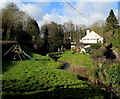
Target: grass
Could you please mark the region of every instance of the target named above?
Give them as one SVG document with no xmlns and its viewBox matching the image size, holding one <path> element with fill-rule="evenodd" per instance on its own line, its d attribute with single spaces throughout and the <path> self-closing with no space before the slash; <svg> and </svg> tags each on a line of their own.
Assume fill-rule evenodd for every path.
<svg viewBox="0 0 120 99">
<path fill-rule="evenodd" d="M 18 61 L 10 62 L 10 64 L 3 64 L 3 71 L 4 71 L 2 79 L 3 85 L 2 83 L 3 95 L 3 99 L 16 99 L 17 96 L 17 99 L 31 99 L 36 98 L 36 99 L 40 98 L 41 99 L 46 97 L 47 98 L 57 98 L 61 99 L 69 97 L 69 98 L 71 97 L 75 99 L 82 98 L 80 99 L 89 98 L 93 99 L 96 97 L 104 97 L 104 95 L 100 89 L 98 88 L 97 87 L 78 79 L 76 75 L 70 72 L 58 69 L 59 68 L 60 68 L 62 64 L 57 62 L 56 62 L 50 58 L 43 56 L 35 54 L 33 54 L 33 57 L 39 60 L 37 61 L 30 60 Z M 10 65 L 11 64 L 10 68 L 4 69 Z"/>
<path fill-rule="evenodd" d="M 90 67 L 92 66 L 92 62 L 91 57 L 90 55 L 86 55 L 79 52 L 77 52 L 73 54 L 72 55 L 73 51 L 66 51 L 66 52 L 61 55 L 60 54 L 61 58 L 58 59 L 61 61 L 69 62 L 71 65 L 83 66 Z"/>
<path fill-rule="evenodd" d="M 98 81 L 106 86 L 110 86 L 108 85 L 112 84 L 112 89 L 113 87 L 117 94 L 118 95 L 120 96 L 120 86 L 119 88 L 120 82 L 119 78 L 120 72 L 120 63 L 114 63 L 110 64 L 106 62 L 107 63 L 101 62 L 97 62 L 97 64 L 93 64 L 91 57 L 91 55 L 88 55 L 82 54 L 78 52 L 74 54 L 71 54 L 74 52 L 70 51 L 66 51 L 66 52 L 62 54 L 60 59 L 59 60 L 70 63 L 70 66 L 68 70 L 75 73 L 80 76 L 88 78 L 90 81 L 96 84 L 98 84 Z M 98 65 L 101 64 L 101 66 Z M 111 61 L 113 60 L 108 60 Z"/>
<path fill-rule="evenodd" d="M 8 70 L 13 69 L 20 66 L 23 66 L 24 69 L 24 66 L 27 66 L 28 69 L 31 65 L 32 67 L 36 66 L 45 67 L 56 68 L 60 68 L 64 65 L 62 63 L 56 62 L 51 58 L 44 56 L 43 56 L 36 54 L 32 54 L 33 58 L 36 59 L 37 59 L 37 61 L 33 60 L 29 60 L 17 61 L 6 61 L 8 62 L 4 61 L 3 62 L 3 71 L 2 69 L 3 73 Z"/>
</svg>

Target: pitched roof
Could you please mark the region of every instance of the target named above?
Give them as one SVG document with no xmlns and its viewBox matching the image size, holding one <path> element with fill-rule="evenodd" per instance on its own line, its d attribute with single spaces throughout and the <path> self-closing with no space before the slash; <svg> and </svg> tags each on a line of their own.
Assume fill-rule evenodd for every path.
<svg viewBox="0 0 120 99">
<path fill-rule="evenodd" d="M 90 38 L 102 38 L 102 37 L 93 31 L 92 31 L 88 33 L 86 33 L 88 34 L 81 39 Z"/>
</svg>

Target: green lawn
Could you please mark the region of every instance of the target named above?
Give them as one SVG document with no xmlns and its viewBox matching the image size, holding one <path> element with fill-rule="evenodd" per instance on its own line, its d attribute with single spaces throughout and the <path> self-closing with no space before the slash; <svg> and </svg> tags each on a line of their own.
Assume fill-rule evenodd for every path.
<svg viewBox="0 0 120 99">
<path fill-rule="evenodd" d="M 30 60 L 16 61 L 6 61 L 8 62 L 4 61 L 3 62 L 3 73 L 8 70 L 14 69 L 15 68 L 16 70 L 16 67 L 23 66 L 24 69 L 24 66 L 28 68 L 30 68 L 32 65 L 32 67 L 36 66 L 45 67 L 56 68 L 60 68 L 64 65 L 62 63 L 56 62 L 51 58 L 44 56 L 43 56 L 36 54 L 32 54 L 33 58 L 38 60 L 34 61 L 36 60 Z"/>
<path fill-rule="evenodd" d="M 67 71 L 61 70 L 57 68 L 59 68 L 63 65 L 62 64 L 54 61 L 53 59 L 43 56 L 35 54 L 34 53 L 33 57 L 40 60 L 36 61 L 30 60 L 18 61 L 14 61 L 7 63 L 3 62 L 3 72 L 2 79 L 3 85 L 2 83 L 3 93 L 3 99 L 16 99 L 17 96 L 17 99 L 31 99 L 35 98 L 35 99 L 56 98 L 60 99 L 67 98 L 72 98 L 76 99 L 80 98 L 83 99 L 85 98 L 94 99 L 98 97 L 102 97 L 100 98 L 102 99 L 104 95 L 102 91 L 98 88 L 97 87 L 78 79 L 76 75 Z"/>
<path fill-rule="evenodd" d="M 61 61 L 69 62 L 71 65 L 84 66 L 91 67 L 92 65 L 92 61 L 90 57 L 92 56 L 84 54 L 83 54 L 79 52 L 77 52 L 73 54 L 72 55 L 73 51 L 68 51 L 64 52 L 61 56 L 62 57 L 58 59 Z"/>
</svg>

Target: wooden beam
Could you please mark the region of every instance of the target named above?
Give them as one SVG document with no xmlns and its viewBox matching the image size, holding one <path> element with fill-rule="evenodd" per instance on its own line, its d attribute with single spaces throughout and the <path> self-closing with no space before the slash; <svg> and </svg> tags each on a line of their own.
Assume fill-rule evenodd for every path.
<svg viewBox="0 0 120 99">
<path fill-rule="evenodd" d="M 17 41 L 0 41 L 0 44 L 7 44 L 18 43 Z"/>
</svg>

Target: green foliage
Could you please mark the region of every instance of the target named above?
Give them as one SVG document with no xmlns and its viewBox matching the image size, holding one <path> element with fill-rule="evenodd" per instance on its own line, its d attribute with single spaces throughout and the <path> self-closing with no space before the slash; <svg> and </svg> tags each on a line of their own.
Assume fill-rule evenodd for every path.
<svg viewBox="0 0 120 99">
<path fill-rule="evenodd" d="M 89 73 L 90 71 L 90 77 L 91 81 L 95 82 L 99 82 L 98 81 L 106 85 L 106 86 L 110 86 L 108 85 L 112 84 L 112 88 L 116 91 L 117 95 L 120 95 L 120 89 L 119 85 L 120 81 L 119 77 L 120 73 L 120 64 L 119 63 L 111 64 L 113 65 L 108 65 L 108 63 L 99 63 L 99 66 L 94 66 L 90 69 Z"/>
<path fill-rule="evenodd" d="M 73 51 L 66 51 L 61 55 L 59 56 L 62 56 L 58 59 L 61 61 L 69 62 L 71 65 L 86 66 L 90 67 L 92 65 L 92 61 L 90 57 L 92 57 L 90 55 L 86 55 L 79 52 L 75 52 L 77 53 L 73 54 L 72 55 Z"/>
<path fill-rule="evenodd" d="M 43 45 L 43 47 L 44 51 L 43 49 L 44 53 L 48 53 L 49 51 L 50 44 L 49 43 L 49 39 L 48 34 L 49 36 L 48 31 L 48 29 L 46 25 L 43 25 L 40 32 L 41 32 L 42 35 L 44 35 L 43 42 L 44 40 Z"/>
<path fill-rule="evenodd" d="M 28 38 L 29 36 L 28 41 L 32 41 L 32 43 L 37 44 L 39 44 L 38 40 L 39 41 L 38 39 L 40 39 L 39 32 L 39 27 L 37 23 L 34 19 L 30 18 L 29 19 L 25 29 L 26 34 L 28 34 Z M 33 40 L 32 37 L 35 36 L 35 38 Z M 26 36 L 25 38 L 27 38 Z"/>
<path fill-rule="evenodd" d="M 32 48 L 32 49 L 36 47 L 36 50 L 42 46 L 40 45 L 42 45 L 40 41 L 39 28 L 38 24 L 35 20 L 28 16 L 26 16 L 25 12 L 19 10 L 19 9 L 15 3 L 8 3 L 8 5 L 4 8 L 2 10 L 2 40 L 6 40 L 17 41 L 19 42 L 19 40 L 22 45 L 24 41 L 24 46 L 26 46 L 30 48 Z M 34 40 L 33 41 L 33 36 L 35 36 Z M 34 46 L 35 44 L 35 47 Z"/>
<path fill-rule="evenodd" d="M 20 12 L 16 4 L 12 3 L 8 3 L 8 5 L 3 9 L 2 10 L 2 31 L 3 29 L 2 34 L 2 39 L 5 40 L 15 40 L 19 38 L 22 32 L 25 32 L 21 29 L 22 27 L 22 25 L 23 19 L 22 19 L 24 14 L 21 10 Z"/>
<path fill-rule="evenodd" d="M 49 53 L 49 57 L 60 57 L 60 55 L 64 52 L 51 52 L 53 53 Z"/>
<path fill-rule="evenodd" d="M 91 58 L 93 58 L 104 57 L 104 54 L 106 50 L 105 46 L 104 45 L 100 47 L 100 48 L 92 50 L 91 54 Z M 99 46 L 99 45 L 98 44 L 98 46 Z"/>
<path fill-rule="evenodd" d="M 79 98 L 92 98 L 92 99 L 97 96 L 103 97 L 104 95 L 100 89 L 95 87 L 90 84 L 80 80 L 79 81 L 77 77 L 75 74 L 65 71 L 57 69 L 54 69 L 58 67 L 54 66 L 51 65 L 55 65 L 57 62 L 54 61 L 54 62 L 55 64 L 52 63 L 53 61 L 52 59 L 44 56 L 45 57 L 35 54 L 33 54 L 33 57 L 39 59 L 38 61 L 29 60 L 21 61 L 16 61 L 12 62 L 14 63 L 12 67 L 10 67 L 6 72 L 4 68 L 4 71 L 2 79 L 3 85 L 2 83 L 3 91 L 3 98 L 8 99 L 15 99 L 16 97 L 22 99 L 20 98 L 25 98 L 29 99 L 36 98 L 36 99 L 45 97 L 47 98 L 52 97 L 56 98 L 57 96 L 59 99 L 68 97 Z M 5 64 L 8 65 L 9 66 L 10 64 Z M 60 63 L 58 66 L 59 67 Z M 2 66 L 4 67 L 6 66 Z"/>
<path fill-rule="evenodd" d="M 44 49 L 49 51 L 46 52 L 50 51 L 48 52 L 58 51 L 56 49 L 58 48 L 56 47 L 62 44 L 63 44 L 64 34 L 63 26 L 60 24 L 54 23 L 56 22 L 51 22 L 51 23 L 43 25 L 41 28 L 41 33 L 45 34 L 44 35 L 44 46 L 45 48 Z"/>
<path fill-rule="evenodd" d="M 115 30 L 115 34 L 111 37 L 110 41 L 113 45 L 114 48 L 119 48 L 120 50 L 120 38 L 119 40 L 120 36 L 120 26 L 119 28 Z"/>
<path fill-rule="evenodd" d="M 112 84 L 112 88 L 113 86 L 114 90 L 116 90 L 118 95 L 119 95 L 120 89 L 119 85 L 120 79 L 119 81 L 120 69 L 120 65 L 119 63 L 115 63 L 111 65 L 110 66 L 109 62 L 97 62 L 97 63 L 93 65 L 92 60 L 90 57 L 90 55 L 84 55 L 80 53 L 71 54 L 73 53 L 70 51 L 66 51 L 66 52 L 62 54 L 60 59 L 59 60 L 67 62 L 71 63 L 69 64 L 74 66 L 78 65 L 76 66 L 86 66 L 89 70 L 90 71 L 85 71 L 85 72 L 84 76 L 88 78 L 89 78 L 90 81 L 97 84 L 102 83 L 106 85 L 106 86 L 110 85 L 111 82 Z M 93 54 L 92 57 L 96 58 L 97 57 L 103 57 L 103 54 L 105 50 L 105 48 L 103 45 L 102 47 Z M 81 69 L 78 71 L 83 70 Z M 84 71 L 80 71 L 82 72 Z M 72 69 L 72 66 L 71 67 Z"/>
<path fill-rule="evenodd" d="M 99 49 L 101 46 L 101 44 L 92 44 L 91 47 L 94 51 L 94 49 Z"/>
<path fill-rule="evenodd" d="M 111 8 L 111 10 L 108 17 L 107 16 L 106 23 L 106 29 L 105 27 L 106 31 L 112 30 L 114 35 L 114 31 L 118 26 L 118 21 L 115 15 L 114 14 L 113 10 Z"/>
<path fill-rule="evenodd" d="M 111 64 L 113 65 L 109 66 L 105 69 L 106 75 L 105 73 L 106 79 L 106 83 L 112 83 L 114 89 L 115 88 L 116 89 L 118 94 L 120 95 L 120 86 L 119 85 L 120 81 L 119 77 L 120 73 L 120 64 Z"/>
<path fill-rule="evenodd" d="M 119 29 L 120 31 L 119 27 L 120 28 L 118 24 L 118 20 L 115 15 L 112 9 L 111 10 L 108 17 L 106 19 L 105 32 L 104 37 L 106 41 L 108 44 L 112 43 L 113 45 L 113 47 L 118 48 L 120 44 L 119 40 L 120 36 L 119 35 Z"/>
</svg>

